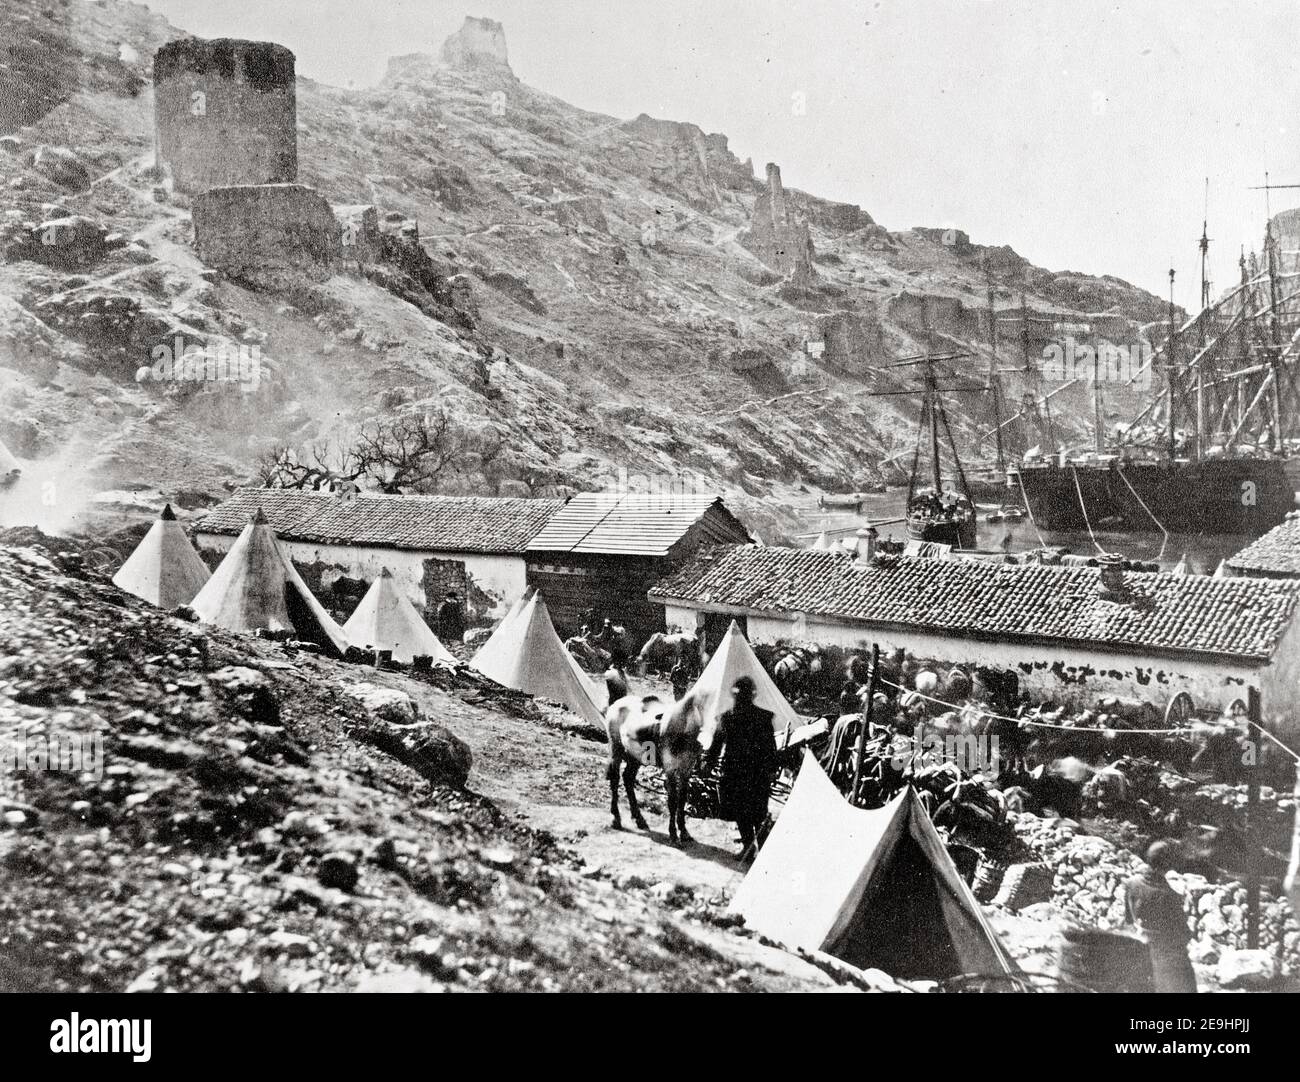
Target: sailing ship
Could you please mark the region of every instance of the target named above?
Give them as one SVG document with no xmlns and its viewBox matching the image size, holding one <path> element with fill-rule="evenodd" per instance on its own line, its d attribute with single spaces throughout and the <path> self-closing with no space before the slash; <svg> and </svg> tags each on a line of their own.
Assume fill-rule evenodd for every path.
<svg viewBox="0 0 1300 1082">
<path fill-rule="evenodd" d="M 1100 372 L 1093 372 L 1095 447 L 1081 454 L 1051 451 L 1026 457 L 1011 474 L 1039 528 L 1062 531 L 1102 528 L 1147 532 L 1260 535 L 1277 524 L 1295 507 L 1299 433 L 1300 290 L 1283 295 L 1280 264 L 1282 252 L 1270 217 L 1262 266 L 1240 257 L 1241 284 L 1213 303 L 1204 264 L 1209 240 L 1202 226 L 1202 292 L 1200 313 L 1179 324 L 1171 292 L 1166 339 L 1148 362 L 1164 374 L 1164 390 L 1109 442 L 1102 429 Z"/>
<path fill-rule="evenodd" d="M 963 353 L 934 354 L 929 348 L 928 313 L 924 323 L 927 349 L 925 355 L 897 360 L 890 367 L 922 364 L 921 406 L 916 445 L 909 480 L 905 516 L 908 535 L 913 540 L 945 544 L 957 549 L 972 550 L 977 544 L 977 520 L 975 504 L 956 446 L 941 395 L 943 391 L 984 391 L 982 387 L 958 387 L 940 388 L 936 367 L 941 362 L 967 356 Z M 948 444 L 954 467 L 955 483 L 945 487 L 942 471 L 941 430 Z M 922 476 L 923 450 L 928 450 L 928 476 Z"/>
</svg>

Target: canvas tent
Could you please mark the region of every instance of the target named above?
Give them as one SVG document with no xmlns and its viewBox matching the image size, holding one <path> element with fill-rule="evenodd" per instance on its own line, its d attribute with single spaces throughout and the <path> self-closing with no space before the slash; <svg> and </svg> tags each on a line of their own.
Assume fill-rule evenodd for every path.
<svg viewBox="0 0 1300 1082">
<path fill-rule="evenodd" d="M 298 638 L 316 643 L 332 653 L 342 655 L 349 646 L 346 635 L 310 592 L 281 547 L 263 512 L 259 508 L 207 583 L 189 604 L 202 621 L 237 631 L 251 631 L 261 628 L 273 631 L 293 631 Z"/>
<path fill-rule="evenodd" d="M 558 637 L 541 594 L 535 591 L 513 614 L 507 616 L 475 655 L 471 663 L 473 668 L 503 685 L 564 704 L 593 724 L 604 726 L 603 710 L 608 698 L 606 689 L 588 678 Z"/>
<path fill-rule="evenodd" d="M 415 656 L 429 656 L 435 661 L 454 663 L 455 659 L 428 626 L 410 601 L 395 586 L 390 571 L 385 566 L 342 629 L 353 646 L 377 650 L 391 650 L 393 660 L 409 664 Z"/>
<path fill-rule="evenodd" d="M 210 578 L 210 572 L 198 555 L 171 508 L 168 504 L 112 579 L 116 586 L 160 608 L 171 609 L 190 603 Z"/>
<path fill-rule="evenodd" d="M 878 968 L 899 979 L 941 979 L 963 973 L 994 975 L 1018 971 L 957 870 L 917 796 L 910 787 L 881 809 L 862 810 L 847 803 L 812 756 L 805 752 L 802 768 L 780 817 L 735 896 L 731 906 L 751 928 L 790 947 L 826 952 L 860 968 Z"/>
<path fill-rule="evenodd" d="M 724 637 L 691 690 L 706 693 L 707 701 L 704 718 L 704 733 L 711 732 L 718 716 L 732 706 L 731 688 L 740 676 L 747 675 L 754 679 L 756 705 L 773 713 L 773 727 L 778 734 L 786 732 L 787 724 L 792 730 L 806 723 L 787 701 L 763 668 L 734 619 Z"/>
</svg>

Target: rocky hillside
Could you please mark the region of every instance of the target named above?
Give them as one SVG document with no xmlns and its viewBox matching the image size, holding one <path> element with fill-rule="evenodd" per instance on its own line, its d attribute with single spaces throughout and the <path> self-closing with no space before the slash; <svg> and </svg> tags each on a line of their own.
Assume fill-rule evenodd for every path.
<svg viewBox="0 0 1300 1082">
<path fill-rule="evenodd" d="M 1031 385 L 1022 362 L 1065 333 L 1124 342 L 1164 314 L 1160 300 L 1119 280 L 1037 269 L 1009 249 L 974 245 L 959 229 L 888 229 L 864 210 L 782 186 L 779 172 L 737 160 L 723 135 L 647 114 L 626 121 L 574 108 L 514 77 L 502 27 L 475 19 L 439 49 L 392 59 L 379 86 L 345 90 L 298 78 L 299 177 L 335 204 L 373 204 L 392 231 L 420 241 L 380 272 L 344 273 L 301 286 L 240 281 L 205 267 L 194 249 L 190 202 L 153 169 L 152 56 L 159 45 L 183 33 L 136 4 L 14 1 L 7 16 L 19 32 L 0 46 L 0 80 L 11 100 L 0 113 L 0 230 L 0 439 L 28 463 L 26 495 L 9 493 L 7 519 L 64 528 L 85 518 L 88 499 L 135 490 L 194 506 L 252 475 L 268 446 L 342 439 L 368 420 L 437 409 L 474 434 L 503 432 L 506 451 L 444 482 L 449 490 L 532 492 L 609 487 L 625 470 L 633 486 L 718 485 L 767 538 L 794 527 L 793 507 L 820 491 L 843 491 L 900 479 L 890 460 L 911 450 L 915 400 L 872 393 L 908 388 L 908 369 L 886 369 L 889 360 L 932 348 L 961 353 L 944 370 L 963 384 L 982 383 L 990 365 L 985 269 L 993 275 L 1007 397 L 1015 403 Z M 261 377 L 256 389 L 194 388 L 134 378 L 155 345 L 175 339 L 258 347 Z M 987 395 L 965 394 L 950 405 L 971 461 L 989 460 L 993 441 L 975 438 L 992 417 Z M 1087 391 L 1076 386 L 1053 399 L 1056 421 L 1081 436 Z M 1016 313 L 1023 293 L 1032 311 L 1027 335 Z"/>
</svg>

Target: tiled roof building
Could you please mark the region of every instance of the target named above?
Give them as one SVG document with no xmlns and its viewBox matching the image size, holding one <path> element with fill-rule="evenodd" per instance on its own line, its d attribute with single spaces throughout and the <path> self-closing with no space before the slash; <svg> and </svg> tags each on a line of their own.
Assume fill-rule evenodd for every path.
<svg viewBox="0 0 1300 1082">
<path fill-rule="evenodd" d="M 1295 613 L 1300 587 L 1262 580 L 1128 573 L 1129 597 L 1122 602 L 1102 597 L 1099 569 L 884 557 L 869 566 L 828 552 L 736 545 L 708 550 L 649 592 L 653 599 L 695 602 L 758 613 L 779 612 L 828 617 L 857 624 L 905 626 L 958 635 L 1082 642 L 1116 649 L 1268 659 Z"/>
<path fill-rule="evenodd" d="M 521 553 L 545 524 L 565 503 L 561 500 L 483 497 L 359 494 L 347 495 L 300 489 L 243 489 L 199 520 L 194 528 L 199 533 L 238 534 L 259 506 L 281 540 L 433 551 L 453 551 L 483 553 Z"/>
<path fill-rule="evenodd" d="M 666 556 L 697 525 L 704 527 L 707 540 L 723 542 L 749 537 L 747 531 L 726 509 L 719 494 L 580 493 L 569 500 L 528 544 L 528 551 Z"/>
<path fill-rule="evenodd" d="M 211 560 L 226 550 L 259 507 L 312 592 L 340 619 L 346 619 L 370 585 L 387 569 L 395 586 L 433 626 L 447 594 L 453 592 L 470 623 L 490 620 L 502 615 L 527 587 L 524 548 L 562 504 L 562 500 L 341 493 L 269 488 L 244 489 L 202 517 L 193 527 L 200 548 Z"/>
<path fill-rule="evenodd" d="M 1011 673 L 1031 697 L 1093 705 L 1106 694 L 1140 698 L 1163 707 L 1183 692 L 1197 708 L 1226 708 L 1256 686 L 1261 692 L 1265 718 L 1277 728 L 1300 731 L 1300 709 L 1294 689 L 1300 677 L 1300 582 L 1125 572 L 1078 566 L 1061 567 L 885 556 L 866 564 L 836 553 L 743 545 L 705 549 L 649 591 L 649 600 L 664 606 L 667 625 L 713 640 L 735 618 L 752 642 L 807 642 L 861 649 L 875 643 L 883 650 L 902 649 L 921 660 Z"/>
<path fill-rule="evenodd" d="M 527 545 L 528 581 L 543 591 L 556 624 L 568 633 L 576 632 L 586 620 L 608 618 L 631 629 L 639 640 L 663 628 L 663 609 L 647 601 L 647 588 L 682 565 L 699 546 L 750 541 L 748 530 L 730 512 L 716 493 L 579 493 L 566 503 Z"/>
<path fill-rule="evenodd" d="M 1300 514 L 1292 513 L 1286 520 L 1228 559 L 1227 566 L 1234 574 L 1270 578 L 1300 578 Z"/>
</svg>

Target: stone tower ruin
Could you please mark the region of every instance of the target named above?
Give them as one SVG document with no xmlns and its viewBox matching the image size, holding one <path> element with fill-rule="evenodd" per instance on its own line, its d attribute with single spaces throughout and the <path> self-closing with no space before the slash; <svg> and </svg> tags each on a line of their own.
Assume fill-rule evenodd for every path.
<svg viewBox="0 0 1300 1082">
<path fill-rule="evenodd" d="M 756 198 L 750 229 L 738 239 L 770 268 L 798 283 L 806 284 L 812 277 L 813 248 L 808 225 L 792 212 L 782 181 L 780 169 L 776 163 L 768 163 L 766 167 L 767 188 Z"/>
<path fill-rule="evenodd" d="M 289 49 L 273 43 L 228 39 L 204 40 L 186 37 L 160 47 L 154 59 L 156 163 L 170 168 L 175 190 L 194 194 L 214 187 L 292 182 L 297 179 L 295 56 Z"/>
</svg>

